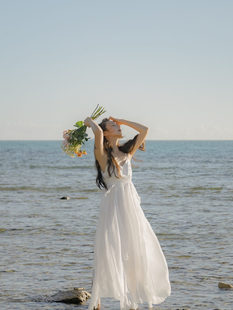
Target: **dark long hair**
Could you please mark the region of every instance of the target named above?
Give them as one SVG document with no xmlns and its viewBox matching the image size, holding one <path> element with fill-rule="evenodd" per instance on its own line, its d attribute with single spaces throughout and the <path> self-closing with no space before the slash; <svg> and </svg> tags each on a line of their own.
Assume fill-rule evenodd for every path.
<svg viewBox="0 0 233 310">
<path fill-rule="evenodd" d="M 107 169 L 109 176 L 111 176 L 113 172 L 114 174 L 118 179 L 120 177 L 116 175 L 115 170 L 116 168 L 120 176 L 120 169 L 119 165 L 112 154 L 113 149 L 112 148 L 109 144 L 109 142 L 105 136 L 104 137 L 104 142 L 103 140 L 104 149 L 107 154 Z M 102 173 L 101 168 L 97 159 L 95 157 L 95 163 L 97 171 L 96 183 L 99 188 L 101 189 L 103 188 L 108 189 L 103 177 Z M 140 134 L 136 134 L 133 138 L 127 141 L 122 145 L 118 146 L 118 148 L 121 152 L 126 153 L 130 153 L 133 148 L 136 142 L 137 136 Z M 106 122 L 110 120 L 108 118 L 104 118 L 101 123 L 97 124 L 102 128 L 103 132 L 107 130 L 106 126 Z M 143 151 L 145 150 L 143 142 L 142 145 L 138 148 Z"/>
</svg>

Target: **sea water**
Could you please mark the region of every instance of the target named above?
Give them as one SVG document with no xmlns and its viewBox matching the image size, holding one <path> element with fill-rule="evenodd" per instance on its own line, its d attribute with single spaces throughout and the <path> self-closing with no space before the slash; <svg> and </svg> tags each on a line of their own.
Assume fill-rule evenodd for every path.
<svg viewBox="0 0 233 310">
<path fill-rule="evenodd" d="M 91 293 L 91 284 L 93 275 L 94 239 L 100 200 L 102 193 L 95 183 L 96 175 L 93 152 L 93 140 L 89 140 L 86 149 L 88 154 L 80 158 L 67 156 L 61 149 L 61 141 L 0 141 L 0 274 L 1 278 L 0 309 L 18 310 L 53 309 L 87 309 L 88 301 L 81 306 L 34 301 L 36 297 L 52 295 L 60 290 L 81 287 Z M 146 140 L 146 152 L 138 150 L 132 163 L 133 175 L 133 182 L 141 199 L 141 207 L 159 240 L 168 264 L 172 293 L 163 303 L 153 309 L 220 309 L 229 310 L 233 309 L 233 296 L 232 291 L 218 289 L 218 282 L 233 283 L 233 141 L 158 141 Z M 119 309 L 119 302 L 110 298 L 101 299 L 102 309 Z M 70 200 L 61 200 L 61 196 L 69 196 Z M 146 302 L 138 309 L 147 309 Z"/>
</svg>

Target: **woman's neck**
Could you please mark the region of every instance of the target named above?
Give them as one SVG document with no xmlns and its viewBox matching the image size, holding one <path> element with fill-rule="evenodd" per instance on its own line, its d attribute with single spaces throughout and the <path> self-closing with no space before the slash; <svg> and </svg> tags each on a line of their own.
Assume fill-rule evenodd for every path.
<svg viewBox="0 0 233 310">
<path fill-rule="evenodd" d="M 115 150 L 116 152 L 120 149 L 118 149 L 118 140 L 120 139 L 113 137 L 109 140 L 109 146 L 111 146 L 114 152 Z"/>
</svg>

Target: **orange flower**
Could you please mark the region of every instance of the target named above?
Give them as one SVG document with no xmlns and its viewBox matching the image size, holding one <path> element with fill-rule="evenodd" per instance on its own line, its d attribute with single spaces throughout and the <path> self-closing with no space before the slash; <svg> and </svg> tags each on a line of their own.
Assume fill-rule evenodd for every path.
<svg viewBox="0 0 233 310">
<path fill-rule="evenodd" d="M 82 151 L 82 154 L 87 155 L 87 153 L 84 149 L 84 151 Z"/>
</svg>

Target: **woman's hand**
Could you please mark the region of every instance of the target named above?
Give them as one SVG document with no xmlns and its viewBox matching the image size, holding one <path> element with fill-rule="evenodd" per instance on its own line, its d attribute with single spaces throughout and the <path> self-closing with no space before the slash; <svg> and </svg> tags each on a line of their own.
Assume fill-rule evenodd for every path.
<svg viewBox="0 0 233 310">
<path fill-rule="evenodd" d="M 110 120 L 114 121 L 115 122 L 119 125 L 123 124 L 124 123 L 120 120 L 122 119 L 118 119 L 110 116 L 109 119 Z"/>
<path fill-rule="evenodd" d="M 84 125 L 88 127 L 91 127 L 91 119 L 92 118 L 88 117 L 84 120 Z"/>
</svg>

